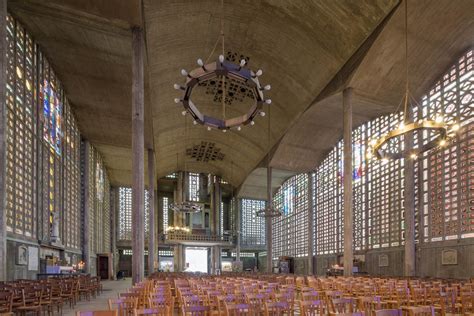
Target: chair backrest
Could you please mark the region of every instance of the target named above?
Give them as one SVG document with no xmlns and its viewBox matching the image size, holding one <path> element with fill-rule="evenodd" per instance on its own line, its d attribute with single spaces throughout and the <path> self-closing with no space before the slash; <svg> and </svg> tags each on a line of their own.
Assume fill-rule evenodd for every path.
<svg viewBox="0 0 474 316">
<path fill-rule="evenodd" d="M 194 316 L 208 316 L 210 313 L 210 308 L 209 306 L 197 305 L 192 305 L 190 306 L 183 306 L 182 310 L 183 314 L 183 315 Z"/>
<path fill-rule="evenodd" d="M 329 300 L 330 304 L 330 308 L 331 312 L 339 314 L 344 313 L 353 313 L 354 311 L 353 304 L 353 300 L 350 298 L 339 298 L 335 299 Z"/>
<path fill-rule="evenodd" d="M 290 312 L 290 305 L 288 302 L 284 301 L 277 301 L 275 302 L 265 302 L 265 316 L 273 316 L 288 315 Z"/>
<path fill-rule="evenodd" d="M 225 303 L 225 315 L 228 316 L 249 316 L 254 314 L 254 310 L 250 304 L 231 304 Z"/>
<path fill-rule="evenodd" d="M 167 316 L 169 315 L 169 311 L 168 308 L 149 308 L 147 309 L 134 309 L 134 316 L 144 315 L 163 316 Z"/>
<path fill-rule="evenodd" d="M 9 291 L 4 291 L 0 292 L 0 313 L 9 313 L 12 311 L 12 307 L 13 293 Z"/>
<path fill-rule="evenodd" d="M 124 298 L 120 299 L 110 299 L 108 300 L 109 310 L 117 310 L 119 315 L 130 314 L 134 311 L 133 310 L 137 308 L 138 302 L 138 298 Z"/>
<path fill-rule="evenodd" d="M 322 316 L 324 313 L 324 306 L 323 301 L 319 300 L 301 300 L 300 302 L 299 300 L 300 315 L 307 316 L 313 316 L 320 315 Z"/>
<path fill-rule="evenodd" d="M 110 311 L 78 311 L 76 312 L 76 316 L 118 316 L 118 311 L 116 310 L 112 310 Z"/>
<path fill-rule="evenodd" d="M 408 310 L 409 314 L 409 316 L 434 316 L 435 314 L 434 307 L 432 306 L 422 306 L 420 307 L 413 307 Z"/>
<path fill-rule="evenodd" d="M 381 310 L 373 310 L 372 312 L 372 316 L 402 316 L 402 310 L 400 309 L 383 309 Z"/>
<path fill-rule="evenodd" d="M 367 314 L 369 314 L 374 310 L 380 310 L 381 308 L 381 298 L 378 296 L 368 296 L 366 297 L 359 297 L 357 300 L 357 306 L 358 310 L 363 312 Z"/>
</svg>

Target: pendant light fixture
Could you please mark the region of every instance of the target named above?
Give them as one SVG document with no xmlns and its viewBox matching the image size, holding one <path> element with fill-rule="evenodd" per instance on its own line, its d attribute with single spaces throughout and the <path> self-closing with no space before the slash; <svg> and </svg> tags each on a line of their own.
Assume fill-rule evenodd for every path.
<svg viewBox="0 0 474 316">
<path fill-rule="evenodd" d="M 372 160 L 372 158 L 385 160 L 407 158 L 415 159 L 422 153 L 436 147 L 442 147 L 446 145 L 448 137 L 459 130 L 459 125 L 455 123 L 449 126 L 444 120 L 443 113 L 439 113 L 433 120 L 416 120 L 411 118 L 409 114 L 412 107 L 412 102 L 417 105 L 418 104 L 411 94 L 409 87 L 408 64 L 408 7 L 407 0 L 405 0 L 405 58 L 405 92 L 401 104 L 403 103 L 403 119 L 399 126 L 388 133 L 376 139 L 370 140 L 368 145 L 367 158 Z M 403 145 L 403 140 L 413 136 L 415 132 L 425 132 L 431 134 L 430 141 L 423 144 L 419 143 L 415 148 Z"/>
</svg>

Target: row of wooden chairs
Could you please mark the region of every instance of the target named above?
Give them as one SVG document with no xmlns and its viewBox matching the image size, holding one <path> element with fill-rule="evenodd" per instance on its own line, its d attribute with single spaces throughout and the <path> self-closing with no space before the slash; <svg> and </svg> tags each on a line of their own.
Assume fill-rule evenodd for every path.
<svg viewBox="0 0 474 316">
<path fill-rule="evenodd" d="M 39 315 L 46 311 L 48 315 L 54 315 L 55 311 L 61 316 L 64 303 L 69 303 L 70 307 L 74 306 L 78 300 L 85 299 L 89 300 L 97 295 L 102 291 L 102 287 L 100 283 L 100 277 L 81 276 L 79 277 L 73 277 L 57 279 L 37 280 L 20 280 L 0 283 L 0 315 L 4 314 L 7 315 L 11 314 L 24 315 L 31 313 Z"/>
</svg>

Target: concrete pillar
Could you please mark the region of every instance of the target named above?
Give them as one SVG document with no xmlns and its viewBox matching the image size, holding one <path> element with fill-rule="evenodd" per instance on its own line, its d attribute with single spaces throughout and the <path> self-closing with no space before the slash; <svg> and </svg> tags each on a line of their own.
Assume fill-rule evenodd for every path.
<svg viewBox="0 0 474 316">
<path fill-rule="evenodd" d="M 156 239 L 155 204 L 156 204 L 155 187 L 155 161 L 154 152 L 152 149 L 148 149 L 148 179 L 149 187 L 148 185 L 149 199 L 149 225 L 148 248 L 148 269 L 149 275 L 155 272 L 155 267 L 157 248 L 155 243 Z"/>
<path fill-rule="evenodd" d="M 174 272 L 181 272 L 184 270 L 185 264 L 184 248 L 183 245 L 179 244 L 174 246 L 174 256 L 173 260 L 174 266 Z"/>
<path fill-rule="evenodd" d="M 89 193 L 90 189 L 89 182 L 90 184 L 90 154 L 91 146 L 88 140 L 84 140 L 84 153 L 85 157 L 84 162 L 83 187 L 84 185 L 83 214 L 83 258 L 85 270 L 86 273 L 90 273 L 91 256 L 90 255 L 90 245 L 89 236 L 91 232 L 89 224 L 90 222 L 90 197 Z"/>
<path fill-rule="evenodd" d="M 211 249 L 211 254 L 212 252 L 211 259 L 211 273 L 214 274 L 218 274 L 218 271 L 220 274 L 221 264 L 221 251 L 220 246 L 213 246 Z"/>
<path fill-rule="evenodd" d="M 267 273 L 273 273 L 272 264 L 272 259 L 273 255 L 272 254 L 272 218 L 267 216 L 265 217 L 266 231 L 266 243 L 267 257 L 266 261 L 267 267 Z M 272 186 L 271 182 L 272 176 L 272 169 L 269 165 L 267 168 L 267 207 L 270 208 L 272 207 Z"/>
<path fill-rule="evenodd" d="M 346 88 L 343 92 L 343 128 L 344 158 L 343 162 L 344 168 L 343 184 L 344 192 L 344 276 L 351 276 L 353 268 L 353 224 L 352 181 L 352 169 L 353 171 L 352 162 L 352 88 Z"/>
<path fill-rule="evenodd" d="M 145 221 L 144 206 L 144 87 L 143 64 L 143 30 L 137 26 L 132 29 L 132 179 L 132 249 L 133 253 L 132 260 L 132 283 L 135 284 L 143 280 L 144 274 L 144 225 Z"/>
<path fill-rule="evenodd" d="M 314 251 L 313 247 L 314 219 L 314 213 L 313 190 L 313 176 L 311 172 L 307 173 L 308 181 L 308 193 L 307 191 L 308 197 L 308 227 L 307 225 L 308 233 L 308 246 L 307 250 L 308 254 L 308 272 L 307 270 L 308 275 L 314 275 L 313 264 L 313 255 Z"/>
<path fill-rule="evenodd" d="M 184 202 L 185 196 L 184 188 L 185 182 L 185 176 L 186 176 L 184 172 L 178 172 L 177 184 L 176 188 L 174 192 L 174 203 L 180 203 Z M 184 214 L 180 212 L 173 212 L 174 223 L 173 226 L 177 226 L 180 227 L 184 226 Z"/>
<path fill-rule="evenodd" d="M 5 89 L 6 83 L 6 52 L 7 48 L 6 43 L 6 27 L 7 5 L 7 0 L 0 0 L 0 281 L 6 281 L 7 276 L 6 267 L 7 256 L 6 233 L 6 136 L 7 138 L 6 129 L 6 93 Z"/>
<path fill-rule="evenodd" d="M 240 262 L 241 260 L 240 256 L 241 250 L 241 204 L 238 198 L 235 198 L 234 204 L 235 210 L 235 226 L 237 238 L 236 243 L 236 262 Z"/>
<path fill-rule="evenodd" d="M 211 188 L 211 217 L 212 221 L 211 226 L 211 233 L 216 235 L 220 235 L 220 224 L 222 220 L 220 217 L 220 213 L 222 198 L 220 179 L 216 176 L 213 176 L 213 182 Z"/>
<path fill-rule="evenodd" d="M 404 198 L 405 220 L 405 242 L 404 247 L 405 251 L 404 262 L 404 270 L 405 276 L 415 276 L 416 270 L 415 261 L 416 263 L 415 248 L 415 206 L 414 177 L 414 160 L 409 158 L 405 159 L 404 172 Z M 405 138 L 405 149 L 413 148 L 413 136 L 411 135 Z"/>
<path fill-rule="evenodd" d="M 112 256 L 111 261 L 112 259 L 111 271 L 112 279 L 116 278 L 117 269 L 118 255 L 116 243 L 117 239 L 117 223 L 118 225 L 117 218 L 118 211 L 117 208 L 117 195 L 118 187 L 110 187 L 110 212 L 111 216 L 110 221 L 110 231 L 111 236 L 110 240 L 111 244 L 110 243 L 110 248 Z"/>
</svg>

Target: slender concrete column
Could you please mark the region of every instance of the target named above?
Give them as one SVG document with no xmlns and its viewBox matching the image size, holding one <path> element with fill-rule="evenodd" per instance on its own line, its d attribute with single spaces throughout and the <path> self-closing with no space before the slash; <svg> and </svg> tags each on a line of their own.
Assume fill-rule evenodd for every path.
<svg viewBox="0 0 474 316">
<path fill-rule="evenodd" d="M 6 52 L 7 48 L 6 43 L 6 27 L 7 5 L 7 0 L 0 0 L 0 281 L 6 281 L 7 274 L 6 271 L 6 258 L 7 256 L 6 251 L 7 247 L 6 242 L 6 136 L 6 102 L 5 98 L 6 74 Z"/>
<path fill-rule="evenodd" d="M 149 225 L 148 248 L 148 271 L 149 275 L 155 272 L 156 252 L 156 247 L 155 243 L 156 239 L 155 212 L 156 197 L 155 196 L 155 161 L 154 152 L 152 149 L 148 149 L 148 179 L 149 187 L 148 185 L 149 199 Z"/>
<path fill-rule="evenodd" d="M 235 205 L 234 205 L 236 213 L 235 220 L 235 225 L 237 237 L 236 252 L 236 262 L 240 262 L 241 258 L 240 259 L 241 249 L 241 204 L 239 199 L 235 197 Z"/>
<path fill-rule="evenodd" d="M 133 253 L 132 260 L 132 283 L 135 284 L 143 280 L 144 274 L 144 224 L 145 220 L 144 207 L 144 87 L 143 64 L 143 30 L 137 26 L 132 29 L 132 179 L 132 249 Z"/>
<path fill-rule="evenodd" d="M 90 222 L 90 197 L 89 193 L 90 189 L 89 182 L 90 184 L 90 162 L 89 158 L 90 154 L 90 143 L 86 140 L 84 143 L 84 154 L 86 158 L 84 161 L 84 173 L 83 178 L 84 192 L 83 219 L 83 259 L 85 266 L 85 272 L 90 274 L 90 266 L 91 262 L 90 253 L 90 245 L 89 236 L 91 232 L 89 224 Z"/>
<path fill-rule="evenodd" d="M 308 254 L 308 269 L 307 273 L 310 275 L 314 275 L 313 266 L 313 255 L 314 251 L 313 247 L 314 219 L 314 213 L 313 190 L 313 176 L 311 172 L 307 173 L 308 181 L 308 246 L 307 250 Z"/>
<path fill-rule="evenodd" d="M 344 165 L 344 175 L 343 179 L 344 195 L 344 276 L 351 276 L 353 268 L 353 227 L 352 178 L 352 88 L 346 88 L 343 92 L 343 115 L 344 159 L 343 161 Z"/>
<path fill-rule="evenodd" d="M 110 243 L 110 249 L 112 256 L 111 261 L 112 259 L 111 272 L 112 279 L 115 279 L 117 270 L 116 269 L 116 263 L 118 254 L 117 253 L 116 240 L 117 242 L 117 203 L 116 199 L 117 195 L 116 196 L 117 187 L 110 187 L 110 208 L 111 206 L 110 212 L 111 216 L 110 221 L 110 230 L 111 234 Z"/>
<path fill-rule="evenodd" d="M 414 276 L 416 273 L 415 234 L 415 209 L 414 176 L 414 159 L 405 159 L 404 172 L 404 197 L 405 219 L 405 242 L 404 246 L 405 250 L 404 265 L 404 270 L 405 276 Z M 411 135 L 405 138 L 405 148 L 413 148 L 413 136 Z"/>
<path fill-rule="evenodd" d="M 212 229 L 212 233 L 216 235 L 220 235 L 220 225 L 222 220 L 220 217 L 220 213 L 222 198 L 222 196 L 220 180 L 218 177 L 213 177 L 213 180 L 211 196 L 211 207 Z"/>
<path fill-rule="evenodd" d="M 272 218 L 270 217 L 266 217 L 265 219 L 266 227 L 266 231 L 267 257 L 266 261 L 267 265 L 267 270 L 268 274 L 273 272 L 272 265 L 272 256 L 273 258 L 272 251 Z M 267 168 L 267 207 L 272 207 L 272 187 L 271 183 L 272 175 L 272 169 L 269 165 Z"/>
<path fill-rule="evenodd" d="M 213 246 L 212 249 L 212 273 L 214 274 L 220 273 L 221 265 L 221 250 L 219 246 Z"/>
</svg>

